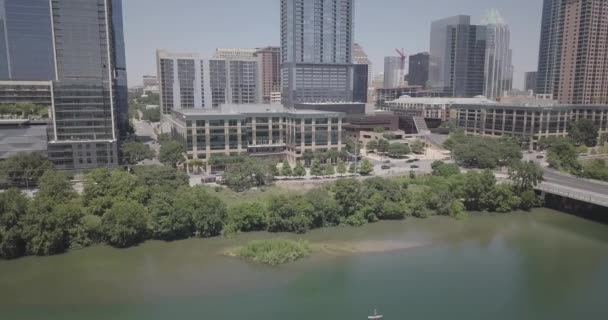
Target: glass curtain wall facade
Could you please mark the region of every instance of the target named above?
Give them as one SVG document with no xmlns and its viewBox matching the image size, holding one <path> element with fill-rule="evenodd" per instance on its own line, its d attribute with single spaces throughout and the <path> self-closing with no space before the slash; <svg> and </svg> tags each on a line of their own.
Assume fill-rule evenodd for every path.
<svg viewBox="0 0 608 320">
<path fill-rule="evenodd" d="M 401 70 L 401 57 L 384 57 L 384 89 L 393 88 L 397 88 L 403 85 L 404 79 L 400 79 L 401 76 L 404 75 Z"/>
<path fill-rule="evenodd" d="M 127 106 L 120 104 L 126 102 L 121 96 L 121 85 L 126 83 L 126 70 L 119 65 L 124 63 L 124 46 L 122 42 L 122 24 L 118 22 L 121 14 L 120 1 L 90 0 L 64 0 L 52 2 L 55 53 L 57 69 L 57 78 L 53 85 L 54 102 L 53 127 L 49 145 L 49 156 L 58 167 L 78 170 L 106 166 L 115 166 L 118 162 L 118 137 L 124 129 L 120 129 L 121 117 Z"/>
<path fill-rule="evenodd" d="M 417 86 L 426 87 L 427 85 L 429 70 L 429 54 L 425 52 L 413 55 L 409 57 L 409 76 L 408 85 L 413 86 Z"/>
<path fill-rule="evenodd" d="M 484 96 L 493 100 L 497 100 L 504 96 L 504 92 L 512 90 L 513 65 L 512 67 L 512 51 L 510 48 L 510 31 L 509 26 L 504 23 L 502 19 L 495 15 L 485 19 L 484 23 L 487 23 L 487 46 L 485 60 L 485 81 Z"/>
<path fill-rule="evenodd" d="M 354 0 L 281 0 L 281 31 L 282 93 L 283 103 L 288 106 L 298 102 L 352 101 L 353 79 L 352 61 Z"/>
<path fill-rule="evenodd" d="M 431 30 L 431 45 L 429 69 L 429 84 L 433 91 L 455 97 L 473 97 L 484 93 L 484 71 L 486 53 L 487 33 L 487 26 L 470 25 L 470 16 L 456 16 L 432 22 Z"/>
<path fill-rule="evenodd" d="M 0 80 L 43 81 L 49 81 L 55 79 L 55 66 L 54 62 L 52 30 L 50 7 L 50 0 L 0 0 Z"/>
<path fill-rule="evenodd" d="M 544 0 L 543 2 L 539 56 L 538 71 L 536 89 L 536 94 L 547 95 L 553 95 L 556 82 L 559 77 L 561 64 L 560 59 L 562 43 L 563 19 L 563 7 L 565 4 L 565 0 Z"/>
</svg>

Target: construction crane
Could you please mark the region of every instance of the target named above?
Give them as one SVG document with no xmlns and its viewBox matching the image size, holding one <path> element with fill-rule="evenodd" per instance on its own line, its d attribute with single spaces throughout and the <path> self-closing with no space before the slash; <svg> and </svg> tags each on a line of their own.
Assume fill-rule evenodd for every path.
<svg viewBox="0 0 608 320">
<path fill-rule="evenodd" d="M 401 59 L 400 71 L 399 80 L 399 85 L 401 86 L 404 84 L 405 80 L 405 68 L 406 62 L 408 57 L 403 48 L 401 49 L 395 49 L 396 51 L 399 55 Z"/>
</svg>

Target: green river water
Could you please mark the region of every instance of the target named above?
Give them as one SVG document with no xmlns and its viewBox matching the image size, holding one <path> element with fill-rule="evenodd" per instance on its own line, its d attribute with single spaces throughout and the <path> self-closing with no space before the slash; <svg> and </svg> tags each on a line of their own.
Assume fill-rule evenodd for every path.
<svg viewBox="0 0 608 320">
<path fill-rule="evenodd" d="M 308 258 L 289 265 L 272 267 L 254 264 L 221 254 L 227 249 L 251 240 L 278 236 L 264 233 L 246 234 L 235 238 L 195 239 L 170 243 L 152 241 L 135 248 L 120 250 L 104 247 L 96 247 L 51 257 L 32 257 L 11 261 L 0 261 L 0 319 L 50 319 L 73 320 L 115 319 L 150 320 L 238 319 L 291 320 L 333 319 L 342 320 L 366 319 L 375 306 L 388 320 L 395 319 L 608 319 L 608 227 L 547 209 L 540 209 L 530 213 L 484 216 L 475 215 L 464 221 L 441 218 L 379 223 L 356 229 L 344 228 L 318 230 L 302 236 L 284 235 L 279 236 L 306 239 L 325 248 Z"/>
</svg>

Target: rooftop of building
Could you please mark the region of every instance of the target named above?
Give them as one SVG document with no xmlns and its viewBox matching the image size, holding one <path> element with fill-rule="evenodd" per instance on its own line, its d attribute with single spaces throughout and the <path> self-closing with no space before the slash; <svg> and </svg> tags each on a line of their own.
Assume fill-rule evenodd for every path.
<svg viewBox="0 0 608 320">
<path fill-rule="evenodd" d="M 222 104 L 219 108 L 209 109 L 178 109 L 173 111 L 173 112 L 187 116 L 216 116 L 235 115 L 258 114 L 283 114 L 306 115 L 323 115 L 331 117 L 344 116 L 344 114 L 340 112 L 330 112 L 324 111 L 287 108 L 280 104 Z"/>
<path fill-rule="evenodd" d="M 494 105 L 498 103 L 483 96 L 479 96 L 471 98 L 462 98 L 440 97 L 412 97 L 405 95 L 397 99 L 392 101 L 388 101 L 387 103 L 407 103 L 414 104 L 437 105 L 442 105 L 465 104 L 475 104 Z"/>
<path fill-rule="evenodd" d="M 499 109 L 526 110 L 552 110 L 559 111 L 576 109 L 603 110 L 608 110 L 608 105 L 606 104 L 602 105 L 598 104 L 547 104 L 540 103 L 534 104 L 528 104 L 506 103 L 497 103 L 492 105 L 488 104 L 465 103 L 455 104 L 451 107 L 461 109 L 467 108 L 480 109 L 486 108 Z"/>
</svg>

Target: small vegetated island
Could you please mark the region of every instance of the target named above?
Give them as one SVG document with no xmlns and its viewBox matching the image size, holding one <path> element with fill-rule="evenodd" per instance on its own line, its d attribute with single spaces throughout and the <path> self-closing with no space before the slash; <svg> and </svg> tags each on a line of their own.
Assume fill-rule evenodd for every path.
<svg viewBox="0 0 608 320">
<path fill-rule="evenodd" d="M 269 240 L 257 240 L 249 242 L 245 246 L 235 249 L 234 252 L 229 252 L 230 255 L 235 255 L 250 261 L 275 266 L 290 263 L 308 256 L 313 252 L 308 241 L 300 240 L 276 239 L 271 239 Z"/>
</svg>

